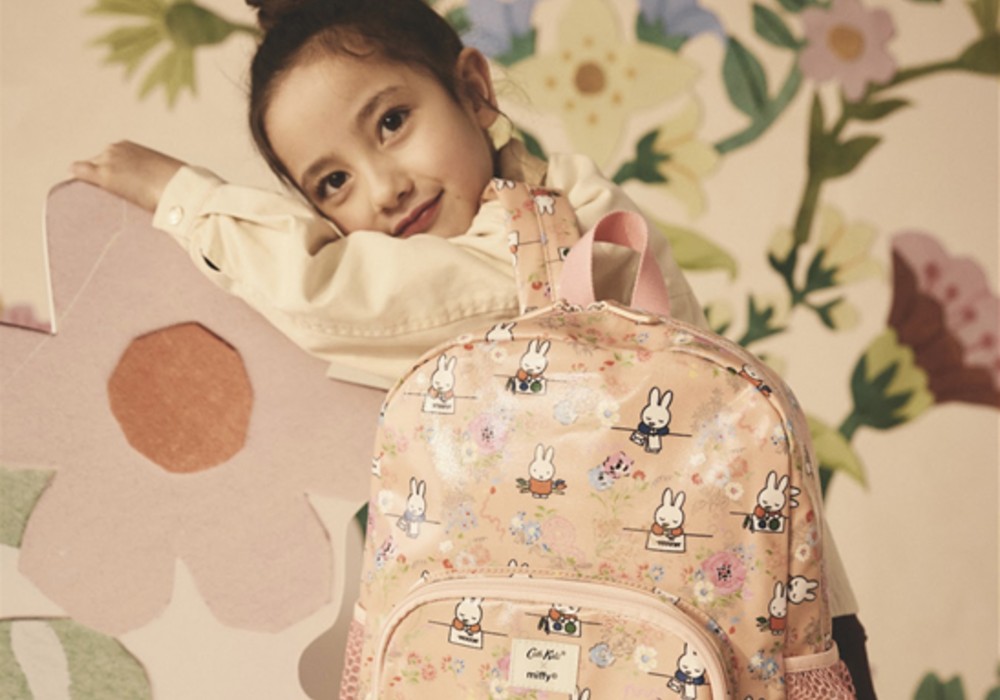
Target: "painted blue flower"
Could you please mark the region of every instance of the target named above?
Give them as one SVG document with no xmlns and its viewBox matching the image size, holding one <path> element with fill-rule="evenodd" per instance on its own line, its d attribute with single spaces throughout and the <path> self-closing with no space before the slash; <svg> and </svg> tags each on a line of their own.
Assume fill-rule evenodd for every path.
<svg viewBox="0 0 1000 700">
<path fill-rule="evenodd" d="M 537 521 L 526 522 L 522 529 L 525 544 L 530 545 L 535 543 L 540 539 L 542 534 L 541 525 Z"/>
<path fill-rule="evenodd" d="M 601 465 L 597 465 L 588 471 L 588 480 L 592 488 L 598 491 L 604 491 L 612 487 L 614 482 L 610 476 L 605 471 Z"/>
<path fill-rule="evenodd" d="M 700 7 L 699 0 L 640 0 L 640 10 L 642 18 L 647 24 L 657 25 L 666 37 L 685 39 L 703 33 L 713 33 L 725 41 L 726 33 L 719 19 L 710 11 Z"/>
<path fill-rule="evenodd" d="M 593 646 L 589 651 L 589 660 L 599 668 L 605 668 L 613 664 L 616 659 L 609 645 L 604 641 Z"/>
<path fill-rule="evenodd" d="M 508 54 L 514 47 L 515 40 L 528 35 L 532 32 L 531 16 L 537 0 L 469 0 L 466 10 L 471 26 L 470 30 L 462 37 L 465 44 L 477 48 L 489 57 L 494 58 Z"/>
</svg>

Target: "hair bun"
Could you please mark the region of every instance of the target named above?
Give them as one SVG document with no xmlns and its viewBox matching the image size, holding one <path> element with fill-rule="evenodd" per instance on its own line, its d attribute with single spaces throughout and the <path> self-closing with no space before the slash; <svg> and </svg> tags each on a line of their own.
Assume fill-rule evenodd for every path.
<svg viewBox="0 0 1000 700">
<path fill-rule="evenodd" d="M 247 5 L 256 10 L 258 23 L 264 31 L 268 31 L 285 17 L 299 12 L 313 5 L 320 4 L 324 0 L 245 0 Z"/>
</svg>

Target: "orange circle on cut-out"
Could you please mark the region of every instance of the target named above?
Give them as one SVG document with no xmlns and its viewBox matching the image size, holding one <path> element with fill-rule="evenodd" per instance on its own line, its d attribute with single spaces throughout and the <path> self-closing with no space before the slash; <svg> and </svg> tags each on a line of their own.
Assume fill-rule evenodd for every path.
<svg viewBox="0 0 1000 700">
<path fill-rule="evenodd" d="M 197 323 L 186 323 L 158 330 L 133 340 L 126 349 L 109 379 L 108 392 L 111 410 L 133 448 L 169 472 L 176 473 L 198 472 L 221 464 L 239 452 L 244 445 L 253 401 L 252 388 L 241 357 L 233 347 Z"/>
</svg>

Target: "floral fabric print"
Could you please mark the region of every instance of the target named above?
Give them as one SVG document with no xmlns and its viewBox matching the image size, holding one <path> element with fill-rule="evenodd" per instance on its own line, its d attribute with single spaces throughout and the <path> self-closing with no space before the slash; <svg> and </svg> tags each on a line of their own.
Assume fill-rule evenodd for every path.
<svg viewBox="0 0 1000 700">
<path fill-rule="evenodd" d="M 583 310 L 560 302 L 504 326 L 435 350 L 388 395 L 380 434 L 410 447 L 381 455 L 373 487 L 361 601 L 367 621 L 359 697 L 406 698 L 446 696 L 524 698 L 606 696 L 628 686 L 653 697 L 675 693 L 688 700 L 737 690 L 740 697 L 785 698 L 785 659 L 830 651 L 832 640 L 822 565 L 818 487 L 805 419 L 782 381 L 739 347 L 690 326 L 605 303 Z M 521 234 L 530 218 L 520 217 Z"/>
</svg>

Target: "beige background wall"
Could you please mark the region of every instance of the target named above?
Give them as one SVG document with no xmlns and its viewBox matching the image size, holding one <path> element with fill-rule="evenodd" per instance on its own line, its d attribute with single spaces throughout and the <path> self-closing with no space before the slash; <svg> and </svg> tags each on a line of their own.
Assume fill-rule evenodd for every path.
<svg viewBox="0 0 1000 700">
<path fill-rule="evenodd" d="M 987 407 L 953 403 L 934 407 L 907 424 L 887 431 L 860 428 L 852 444 L 867 466 L 867 488 L 839 473 L 828 495 L 828 514 L 854 583 L 868 631 L 877 687 L 883 698 L 910 698 L 924 672 L 963 677 L 968 697 L 980 699 L 994 683 L 998 652 L 998 427 L 997 412 Z M 159 92 L 138 101 L 136 79 L 125 83 L 119 68 L 102 66 L 102 53 L 88 42 L 122 21 L 86 15 L 83 0 L 38 0 L 2 6 L 0 33 L 2 70 L 0 285 L 5 306 L 31 300 L 43 313 L 46 305 L 40 220 L 48 188 L 66 177 L 69 161 L 96 153 L 107 142 L 129 138 L 210 167 L 231 180 L 257 185 L 273 182 L 253 153 L 244 123 L 244 68 L 254 46 L 247 37 L 234 37 L 197 55 L 198 96 L 182 95 L 170 110 Z M 884 139 L 875 152 L 847 178 L 830 182 L 823 196 L 852 222 L 862 222 L 877 232 L 870 253 L 885 273 L 842 290 L 859 314 L 856 326 L 833 333 L 797 309 L 790 331 L 753 347 L 780 363 L 808 411 L 835 426 L 851 408 L 848 380 L 855 361 L 884 326 L 890 302 L 890 237 L 901 229 L 930 232 L 952 255 L 970 256 L 982 267 L 996 296 L 998 273 L 998 84 L 995 77 L 945 72 L 897 89 L 913 105 L 867 128 Z M 692 283 L 704 303 L 725 300 L 734 308 L 734 329 L 742 328 L 747 294 L 781 294 L 781 286 L 764 255 L 776 228 L 791 222 L 801 187 L 812 83 L 807 82 L 776 124 L 752 145 L 726 155 L 696 179 L 705 199 L 704 211 L 694 214 L 669 192 L 631 181 L 626 188 L 662 219 L 697 230 L 733 255 L 740 268 L 734 277 L 719 271 L 691 272 Z M 121 641 L 147 665 L 155 697 L 195 697 L 210 686 L 218 697 L 250 697 L 261 688 L 295 688 L 295 659 L 324 627 L 319 623 L 291 634 L 281 662 L 263 663 L 250 634 L 213 623 L 211 636 L 168 624 L 133 633 Z M 917 65 L 953 54 L 976 38 L 977 29 L 963 1 L 924 3 L 886 0 L 864 4 L 890 10 L 897 30 L 890 48 L 899 65 Z M 690 40 L 679 54 L 701 71 L 688 92 L 703 107 L 695 139 L 709 144 L 740 128 L 746 120 L 730 105 L 718 76 L 725 52 L 716 37 L 704 34 Z M 59 612 L 16 572 L 17 551 L 1 544 L 0 618 Z M 754 37 L 750 4 L 729 0 L 701 3 L 758 53 L 775 86 L 787 69 L 789 57 Z M 536 103 L 530 109 L 509 101 L 506 109 L 550 148 L 581 148 L 562 119 Z M 666 98 L 622 122 L 624 138 L 603 163 L 613 172 L 640 136 L 676 114 L 677 102 Z M 572 26 L 570 3 L 552 0 L 538 4 L 536 57 L 559 48 L 556 26 Z M 203 643 L 215 652 L 231 647 L 241 668 L 227 667 L 225 656 L 192 674 L 186 664 Z M 232 20 L 251 21 L 242 3 L 213 0 L 204 4 Z M 617 42 L 634 43 L 629 21 L 622 21 Z M 633 4 L 609 3 L 619 17 L 632 17 Z M 836 104 L 831 85 L 819 90 L 828 107 Z M 247 659 L 257 659 L 256 673 L 245 673 Z M 169 635 L 195 633 L 181 642 Z M 333 530 L 343 515 L 330 515 Z"/>
</svg>

